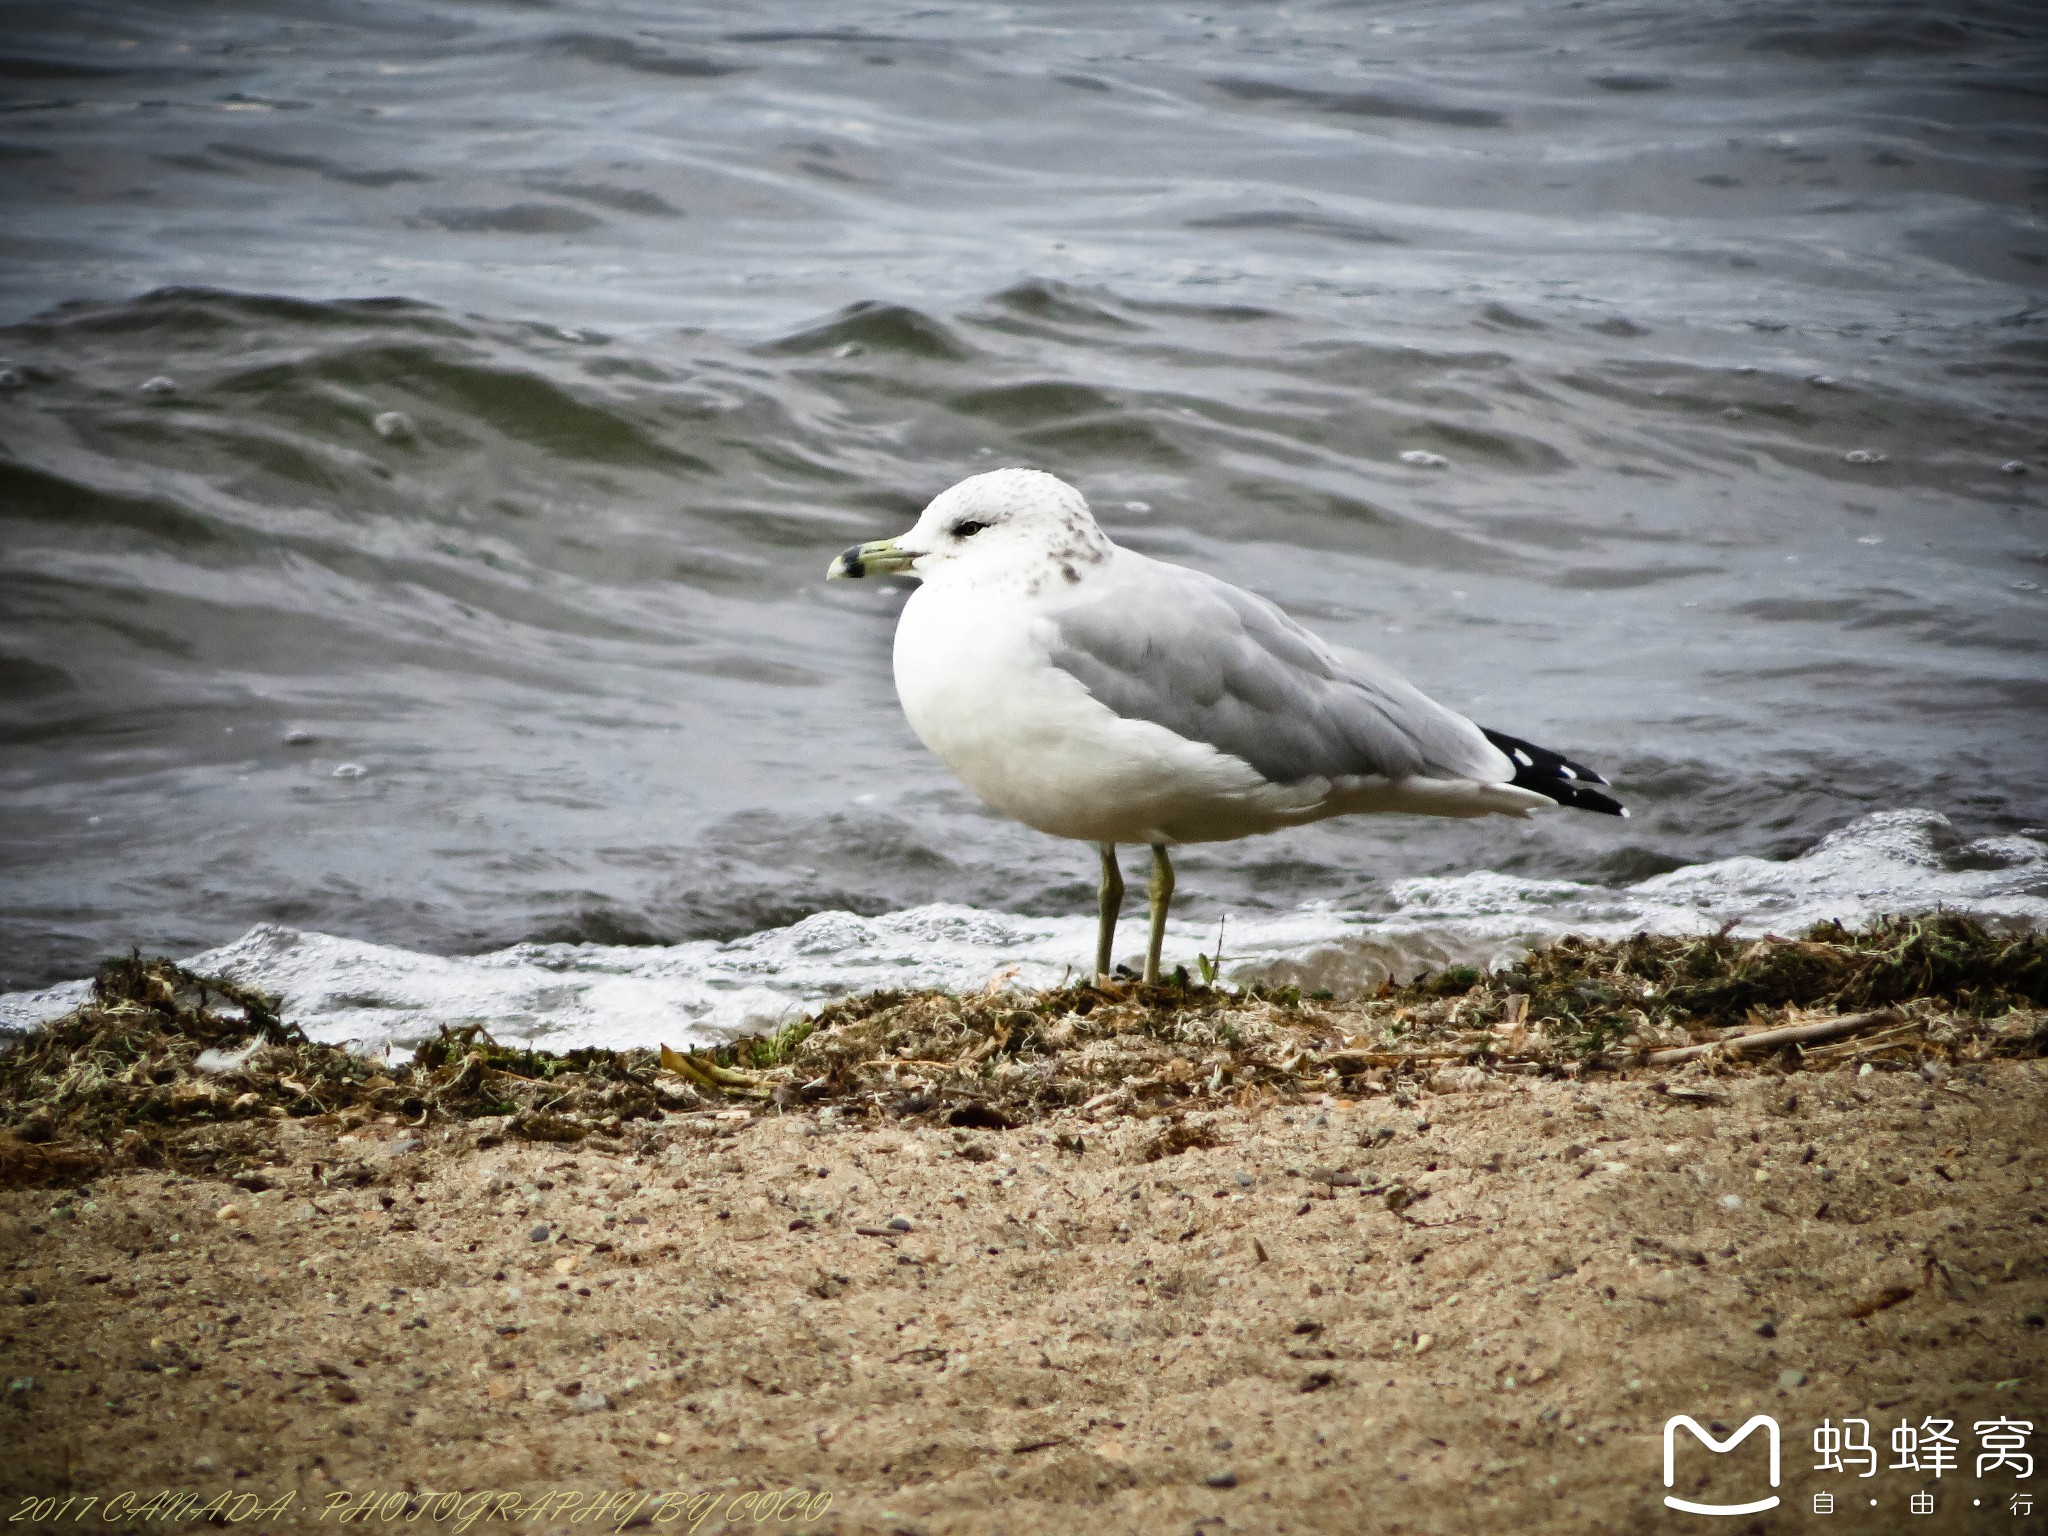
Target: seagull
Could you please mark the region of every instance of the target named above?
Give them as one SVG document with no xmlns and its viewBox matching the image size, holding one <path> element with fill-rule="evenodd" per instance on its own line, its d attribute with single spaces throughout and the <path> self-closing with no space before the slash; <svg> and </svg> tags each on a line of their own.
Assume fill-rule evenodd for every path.
<svg viewBox="0 0 2048 1536">
<path fill-rule="evenodd" d="M 1556 805 L 1622 817 L 1627 810 L 1597 788 L 1609 781 L 1556 752 L 1478 725 L 1433 701 L 1374 658 L 1328 644 L 1267 600 L 1212 576 L 1113 544 L 1075 488 L 1047 472 L 1007 467 L 967 478 L 934 498 L 907 535 L 856 545 L 830 563 L 828 580 L 911 573 L 922 579 L 901 612 L 893 647 L 894 683 L 912 731 L 971 790 L 994 810 L 1048 834 L 1097 844 L 1101 865 L 1096 975 L 1108 979 L 1124 890 L 1117 845 L 1151 847 L 1150 929 L 1142 980 L 1156 984 L 1174 880 L 1170 847 L 1239 838 L 1345 814 L 1404 812 L 1451 817 L 1520 816 Z"/>
</svg>

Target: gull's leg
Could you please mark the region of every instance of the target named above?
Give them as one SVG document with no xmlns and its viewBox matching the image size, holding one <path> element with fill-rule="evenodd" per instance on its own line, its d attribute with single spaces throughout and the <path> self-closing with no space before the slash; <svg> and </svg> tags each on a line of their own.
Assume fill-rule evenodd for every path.
<svg viewBox="0 0 2048 1536">
<path fill-rule="evenodd" d="M 1174 875 L 1165 844 L 1157 844 L 1152 847 L 1155 863 L 1147 886 L 1150 903 L 1150 933 L 1143 979 L 1147 983 L 1157 984 L 1167 915 L 1174 888 Z"/>
<path fill-rule="evenodd" d="M 1101 878 L 1099 888 L 1099 922 L 1095 974 L 1104 980 L 1110 975 L 1115 927 L 1124 897 L 1124 886 L 1113 842 L 1098 845 L 1101 858 Z"/>
</svg>

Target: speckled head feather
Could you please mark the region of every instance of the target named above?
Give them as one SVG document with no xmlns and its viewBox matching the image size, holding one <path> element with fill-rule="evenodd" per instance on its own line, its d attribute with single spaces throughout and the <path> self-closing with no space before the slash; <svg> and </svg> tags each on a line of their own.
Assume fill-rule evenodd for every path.
<svg viewBox="0 0 2048 1536">
<path fill-rule="evenodd" d="M 1081 492 L 1049 473 L 1012 467 L 973 476 L 950 487 L 929 504 L 913 529 L 896 542 L 901 549 L 917 556 L 917 573 L 933 584 L 970 579 L 983 586 L 999 580 L 1033 594 L 1055 584 L 1077 584 L 1089 569 L 1108 561 L 1115 547 L 1096 523 Z"/>
</svg>

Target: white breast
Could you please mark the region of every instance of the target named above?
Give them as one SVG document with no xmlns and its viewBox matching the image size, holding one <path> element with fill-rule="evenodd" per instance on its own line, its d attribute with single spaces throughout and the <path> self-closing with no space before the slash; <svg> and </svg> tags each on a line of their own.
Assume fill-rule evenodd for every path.
<svg viewBox="0 0 2048 1536">
<path fill-rule="evenodd" d="M 1092 697 L 1076 679 L 1051 665 L 1036 634 L 1031 602 L 1023 593 L 960 589 L 933 582 L 917 589 L 905 606 L 895 638 L 894 669 L 899 698 L 916 735 L 975 793 L 996 810 L 1049 834 L 1098 842 L 1184 842 L 1239 836 L 1313 818 L 1329 786 L 1271 786 L 1242 762 L 1148 722 L 1122 719 Z"/>
</svg>

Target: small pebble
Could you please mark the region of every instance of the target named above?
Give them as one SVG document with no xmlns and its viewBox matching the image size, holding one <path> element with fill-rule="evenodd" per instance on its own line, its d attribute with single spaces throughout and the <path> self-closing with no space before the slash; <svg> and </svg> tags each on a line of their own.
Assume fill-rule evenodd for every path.
<svg viewBox="0 0 2048 1536">
<path fill-rule="evenodd" d="M 144 381 L 140 386 L 140 392 L 146 395 L 163 396 L 175 393 L 178 387 L 174 380 L 166 376 L 159 375 Z"/>
<path fill-rule="evenodd" d="M 578 1396 L 573 1403 L 574 1410 L 579 1414 L 588 1414 L 608 1410 L 610 1406 L 608 1399 L 601 1394 L 587 1392 Z"/>
<path fill-rule="evenodd" d="M 1730 420 L 1741 419 L 1745 413 L 1740 407 L 1730 406 L 1720 411 L 1723 417 Z"/>
<path fill-rule="evenodd" d="M 1767 1339 L 1776 1337 L 1777 1331 L 1773 1322 L 1767 1319 L 1753 1325 L 1752 1331 L 1759 1336 Z"/>
<path fill-rule="evenodd" d="M 1444 456 L 1424 450 L 1408 450 L 1400 453 L 1399 457 L 1402 462 L 1416 466 L 1438 468 L 1448 467 L 1450 461 Z"/>
<path fill-rule="evenodd" d="M 1729 1194 L 1721 1197 L 1719 1202 L 1725 1209 L 1732 1210 L 1740 1209 L 1743 1203 L 1742 1199 L 1739 1195 Z"/>
<path fill-rule="evenodd" d="M 906 1233 L 912 1231 L 912 1224 L 908 1219 L 900 1215 L 891 1217 L 886 1224 L 887 1228 L 892 1231 Z"/>
<path fill-rule="evenodd" d="M 1233 1488 L 1238 1485 L 1238 1477 L 1234 1470 L 1225 1469 L 1210 1474 L 1204 1480 L 1206 1486 L 1219 1489 Z"/>
<path fill-rule="evenodd" d="M 354 779 L 366 776 L 370 770 L 362 764 L 350 762 L 341 764 L 334 769 L 331 776 L 340 779 Z"/>
<path fill-rule="evenodd" d="M 317 739 L 313 732 L 308 730 L 295 728 L 287 732 L 283 738 L 284 744 L 296 746 L 306 745 L 314 743 Z"/>
<path fill-rule="evenodd" d="M 1145 513 L 1152 510 L 1150 504 L 1141 500 L 1134 500 L 1125 502 L 1124 510 L 1135 513 Z M 2008 466 L 2009 471 L 2012 466 Z M 2021 466 L 2022 471 L 2025 466 Z"/>
<path fill-rule="evenodd" d="M 34 1390 L 37 1384 L 35 1378 L 31 1376 L 23 1376 L 10 1379 L 8 1385 L 9 1394 L 20 1394 Z"/>
<path fill-rule="evenodd" d="M 2000 466 L 2001 472 L 2010 475 L 2022 475 L 2028 473 L 2028 466 L 2021 460 L 2009 460 Z"/>
<path fill-rule="evenodd" d="M 418 1150 L 423 1143 L 417 1138 L 409 1137 L 392 1142 L 388 1149 L 391 1156 L 401 1156 Z"/>
<path fill-rule="evenodd" d="M 674 1443 L 674 1437 L 665 1431 L 657 1431 L 652 1438 L 656 1446 L 666 1446 Z"/>
<path fill-rule="evenodd" d="M 545 1224 L 539 1224 L 532 1228 L 529 1234 L 529 1241 L 536 1243 L 543 1243 L 548 1241 L 550 1237 L 550 1228 Z"/>
<path fill-rule="evenodd" d="M 242 1219 L 242 1212 L 239 1206 L 232 1204 L 225 1204 L 217 1209 L 215 1213 L 216 1218 L 224 1222 L 236 1222 Z"/>
<path fill-rule="evenodd" d="M 1836 385 L 1838 381 L 1835 377 L 1829 375 L 1817 373 L 1808 377 L 1807 382 L 1818 387 L 1830 387 Z"/>
<path fill-rule="evenodd" d="M 378 436 L 387 440 L 404 441 L 413 439 L 417 434 L 416 424 L 403 412 L 394 410 L 380 413 L 373 419 L 373 427 Z"/>
<path fill-rule="evenodd" d="M 1780 1372 L 1777 1379 L 1780 1387 L 1788 1390 L 1803 1386 L 1807 1379 L 1806 1373 L 1796 1368 L 1788 1367 Z"/>
<path fill-rule="evenodd" d="M 1846 452 L 1843 456 L 1845 462 L 1858 465 L 1875 464 L 1886 462 L 1888 457 L 1885 453 L 1878 451 L 1858 449 Z"/>
</svg>

